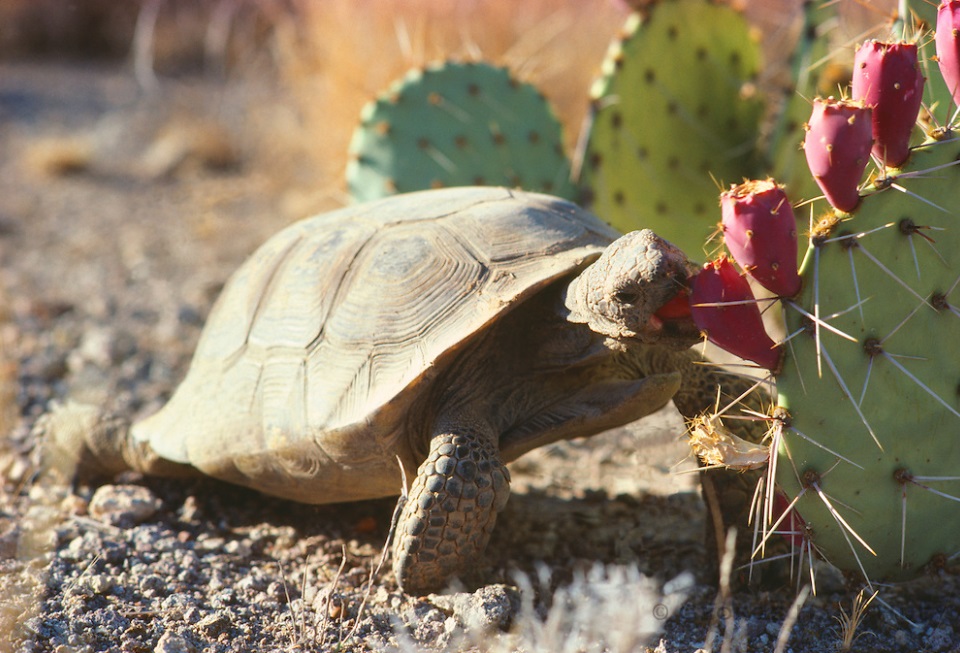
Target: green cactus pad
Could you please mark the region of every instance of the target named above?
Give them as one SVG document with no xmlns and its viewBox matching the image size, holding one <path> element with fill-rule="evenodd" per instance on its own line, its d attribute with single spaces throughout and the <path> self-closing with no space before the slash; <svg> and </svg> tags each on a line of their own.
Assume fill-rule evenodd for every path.
<svg viewBox="0 0 960 653">
<path fill-rule="evenodd" d="M 960 454 L 960 216 L 960 165 L 941 168 L 960 159 L 960 141 L 945 139 L 914 152 L 905 169 L 928 172 L 912 178 L 902 176 L 894 182 L 910 191 L 910 195 L 892 187 L 866 195 L 852 217 L 824 231 L 818 245 L 810 246 L 801 269 L 804 287 L 796 302 L 806 313 L 819 315 L 820 329 L 794 305 L 786 308 L 787 333 L 801 332 L 791 340 L 777 386 L 780 404 L 790 415 L 778 447 L 777 482 L 792 498 L 802 493 L 796 507 L 810 528 L 811 541 L 827 560 L 848 571 L 863 571 L 869 580 L 896 580 L 915 576 L 960 551 L 960 501 Z M 853 338 L 852 342 L 830 330 L 835 328 Z M 851 530 L 867 543 L 875 555 L 856 539 Z"/>
<path fill-rule="evenodd" d="M 355 201 L 373 200 L 392 194 L 445 186 L 476 185 L 504 185 L 571 198 L 575 195 L 570 178 L 570 166 L 563 150 L 561 127 L 544 97 L 533 86 L 512 79 L 507 70 L 480 63 L 447 62 L 412 72 L 362 110 L 361 121 L 352 138 L 347 176 L 350 194 Z"/>
<path fill-rule="evenodd" d="M 673 0 L 660 2 L 628 19 L 623 37 L 612 45 L 603 66 L 603 74 L 592 90 L 591 127 L 580 166 L 580 182 L 585 192 L 584 203 L 605 220 L 625 231 L 648 226 L 693 255 L 702 251 L 704 240 L 715 228 L 718 184 L 736 183 L 755 174 L 755 153 L 763 104 L 753 83 L 760 67 L 760 51 L 743 16 L 727 6 L 705 0 Z"/>
</svg>

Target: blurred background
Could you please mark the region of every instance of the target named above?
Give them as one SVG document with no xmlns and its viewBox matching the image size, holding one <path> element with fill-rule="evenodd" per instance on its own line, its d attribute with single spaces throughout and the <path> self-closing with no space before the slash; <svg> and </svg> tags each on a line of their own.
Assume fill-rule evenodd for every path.
<svg viewBox="0 0 960 653">
<path fill-rule="evenodd" d="M 0 58 L 3 62 L 80 61 L 120 68 L 135 77 L 143 94 L 164 93 L 164 84 L 195 75 L 219 78 L 226 85 L 240 77 L 259 76 L 274 80 L 289 96 L 289 122 L 271 121 L 268 140 L 310 160 L 321 176 L 317 187 L 333 193 L 342 189 L 342 172 L 349 139 L 362 105 L 409 69 L 443 58 L 483 59 L 509 68 L 517 79 L 534 83 L 552 103 L 565 126 L 568 147 L 575 142 L 588 104 L 587 95 L 612 38 L 617 34 L 630 8 L 625 0 L 527 0 L 521 4 L 496 0 L 55 0 L 1 0 L 0 11 Z M 766 93 L 775 88 L 785 65 L 781 53 L 789 51 L 800 30 L 802 0 L 739 1 L 754 26 L 767 57 L 766 79 L 760 80 Z M 892 15 L 895 0 L 840 0 L 846 24 L 837 37 L 841 41 L 863 38 L 863 25 L 875 25 Z M 651 0 L 634 0 L 640 7 Z"/>
</svg>

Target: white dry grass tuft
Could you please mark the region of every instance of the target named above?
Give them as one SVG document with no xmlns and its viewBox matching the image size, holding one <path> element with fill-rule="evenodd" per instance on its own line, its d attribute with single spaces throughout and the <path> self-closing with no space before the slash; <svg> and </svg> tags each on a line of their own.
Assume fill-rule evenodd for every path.
<svg viewBox="0 0 960 653">
<path fill-rule="evenodd" d="M 529 578 L 518 578 L 525 600 L 520 617 L 511 636 L 505 638 L 507 646 L 499 650 L 549 650 L 557 653 L 603 651 L 613 653 L 635 651 L 646 645 L 662 631 L 665 622 L 683 603 L 694 582 L 692 575 L 683 574 L 661 586 L 653 579 L 641 575 L 635 567 L 605 566 L 597 564 L 586 573 L 576 574 L 573 583 L 554 592 L 552 606 L 542 620 L 536 616 L 532 605 L 533 587 Z M 548 579 L 550 573 L 545 570 L 541 572 L 541 585 Z"/>
<path fill-rule="evenodd" d="M 515 579 L 522 596 L 521 607 L 508 633 L 493 633 L 475 628 L 462 631 L 462 635 L 450 638 L 443 651 L 481 650 L 491 653 L 512 653 L 516 651 L 548 651 L 552 653 L 631 653 L 651 650 L 666 621 L 682 606 L 695 583 L 691 574 L 684 573 L 662 585 L 656 580 L 643 575 L 634 567 L 596 564 L 587 571 L 576 573 L 571 583 L 551 591 L 551 570 L 542 565 L 534 577 L 519 573 Z M 398 633 L 398 651 L 406 653 L 422 652 L 422 646 Z M 535 597 L 551 592 L 550 607 L 537 606 Z"/>
</svg>

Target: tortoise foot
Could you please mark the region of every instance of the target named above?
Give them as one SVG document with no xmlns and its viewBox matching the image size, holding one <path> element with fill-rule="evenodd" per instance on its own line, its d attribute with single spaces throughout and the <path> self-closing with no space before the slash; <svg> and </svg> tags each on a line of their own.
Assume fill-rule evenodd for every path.
<svg viewBox="0 0 960 653">
<path fill-rule="evenodd" d="M 443 434 L 433 438 L 428 458 L 420 467 L 401 512 L 394 547 L 393 568 L 402 591 L 412 594 L 423 594 L 440 589 L 470 566 L 485 549 L 499 512 L 505 505 L 509 495 L 509 472 L 501 460 L 495 446 L 486 439 L 472 434 Z"/>
</svg>

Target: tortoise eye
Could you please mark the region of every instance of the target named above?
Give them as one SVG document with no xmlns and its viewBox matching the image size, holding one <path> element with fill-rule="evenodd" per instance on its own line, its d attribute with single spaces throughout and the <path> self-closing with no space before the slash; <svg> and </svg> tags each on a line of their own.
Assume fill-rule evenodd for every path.
<svg viewBox="0 0 960 653">
<path fill-rule="evenodd" d="M 630 305 L 637 303 L 640 299 L 640 294 L 636 289 L 623 288 L 615 291 L 613 298 L 619 303 Z"/>
</svg>

